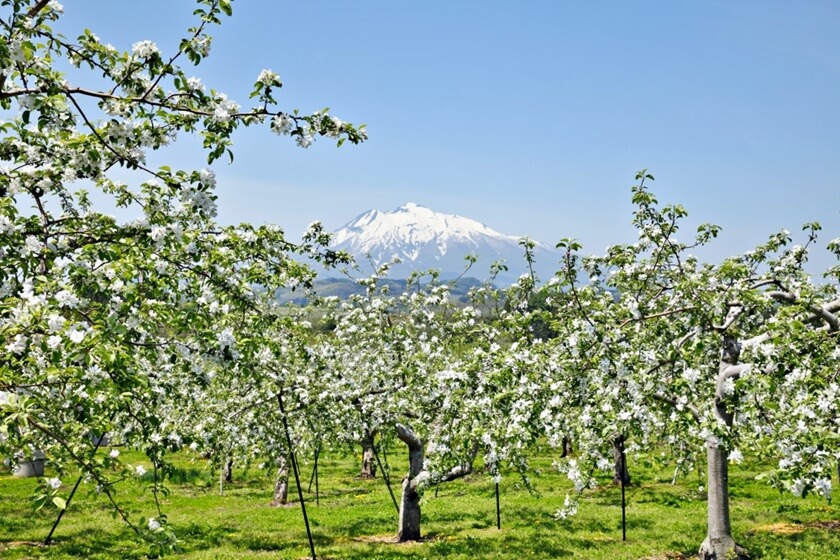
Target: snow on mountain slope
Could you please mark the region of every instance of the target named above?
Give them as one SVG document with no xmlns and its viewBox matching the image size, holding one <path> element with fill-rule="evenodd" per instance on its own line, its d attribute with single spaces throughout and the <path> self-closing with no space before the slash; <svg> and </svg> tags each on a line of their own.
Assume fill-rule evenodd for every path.
<svg viewBox="0 0 840 560">
<path fill-rule="evenodd" d="M 520 237 L 502 234 L 474 220 L 456 215 L 439 213 L 411 202 L 389 212 L 371 210 L 362 214 L 335 232 L 332 248 L 350 252 L 363 267 L 370 260 L 375 267 L 398 258 L 402 262 L 392 268 L 392 277 L 404 277 L 414 270 L 439 269 L 444 277 L 457 276 L 465 269 L 465 255 L 474 254 L 479 259 L 467 275 L 482 278 L 488 276 L 491 263 L 503 259 L 509 268 L 509 272 L 500 276 L 501 282 L 511 282 L 527 270 L 523 248 L 520 244 Z M 547 279 L 540 271 L 553 271 L 559 258 L 558 251 L 538 242 L 535 251 L 540 277 Z"/>
</svg>

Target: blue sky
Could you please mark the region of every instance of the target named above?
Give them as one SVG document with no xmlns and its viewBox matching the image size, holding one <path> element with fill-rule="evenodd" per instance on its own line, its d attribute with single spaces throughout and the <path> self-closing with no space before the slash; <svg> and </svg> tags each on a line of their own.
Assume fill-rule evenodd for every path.
<svg viewBox="0 0 840 560">
<path fill-rule="evenodd" d="M 591 252 L 601 252 L 607 244 L 632 241 L 630 190 L 636 170 L 647 167 L 657 177 L 653 187 L 661 202 L 679 202 L 688 208 L 690 229 L 702 222 L 718 223 L 725 231 L 707 258 L 717 258 L 752 247 L 782 226 L 796 232 L 805 221 L 822 221 L 824 242 L 840 235 L 840 73 L 840 3 L 832 1 L 582 2 L 540 1 L 311 1 L 304 2 L 236 0 L 233 15 L 215 30 L 211 57 L 191 73 L 247 106 L 247 91 L 263 67 L 279 73 L 285 84 L 279 97 L 284 108 L 306 111 L 327 107 L 343 120 L 368 124 L 369 142 L 339 149 L 324 139 L 305 151 L 263 129 L 235 136 L 235 162 L 214 164 L 220 183 L 221 220 L 280 223 L 293 238 L 316 218 L 333 230 L 369 208 L 389 210 L 409 201 L 478 220 L 506 234 L 529 236 L 552 245 L 562 237 L 580 238 Z M 141 3 L 66 0 L 61 29 L 73 37 L 86 26 L 117 47 L 128 49 L 138 40 L 150 39 L 170 53 L 192 22 L 192 2 L 147 0 Z M 187 167 L 203 166 L 186 138 L 165 163 Z"/>
</svg>

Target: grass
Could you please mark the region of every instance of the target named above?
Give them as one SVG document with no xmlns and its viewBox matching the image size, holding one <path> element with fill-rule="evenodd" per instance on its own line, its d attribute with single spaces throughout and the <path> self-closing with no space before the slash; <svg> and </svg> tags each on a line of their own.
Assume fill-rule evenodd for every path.
<svg viewBox="0 0 840 560">
<path fill-rule="evenodd" d="M 585 494 L 577 516 L 558 521 L 552 515 L 562 504 L 569 488 L 562 476 L 550 471 L 550 457 L 539 458 L 544 473 L 532 478 L 539 495 L 530 493 L 510 475 L 501 484 L 502 530 L 496 528 L 494 488 L 492 482 L 480 474 L 426 492 L 423 504 L 423 542 L 395 544 L 396 513 L 383 481 L 357 479 L 358 461 L 337 456 L 319 461 L 320 505 L 316 505 L 313 493 L 304 493 L 318 557 L 326 559 L 536 558 L 682 559 L 692 557 L 705 535 L 705 496 L 698 491 L 699 477 L 695 474 L 681 484 L 670 485 L 670 472 L 630 464 L 634 485 L 627 489 L 627 542 L 621 542 L 620 490 L 607 484 Z M 271 508 L 272 480 L 260 472 L 235 470 L 235 480 L 220 497 L 216 478 L 201 461 L 184 454 L 175 457 L 177 468 L 163 505 L 183 549 L 174 558 L 195 560 L 214 559 L 309 558 L 309 548 L 299 506 Z M 0 559 L 143 559 L 153 552 L 117 519 L 113 519 L 107 501 L 83 484 L 64 516 L 51 545 L 41 545 L 58 513 L 54 508 L 33 512 L 28 501 L 37 481 L 13 478 L 8 471 L 0 471 Z M 731 470 L 733 532 L 754 558 L 818 560 L 836 559 L 840 544 L 840 509 L 817 498 L 801 499 L 781 494 L 754 479 L 758 471 L 749 466 Z M 134 518 L 156 515 L 146 483 L 134 482 L 121 484 L 117 497 L 128 506 Z M 141 463 L 143 456 L 124 450 L 121 457 L 131 464 Z M 306 490 L 311 466 L 303 466 Z M 73 481 L 65 476 L 65 495 Z"/>
</svg>

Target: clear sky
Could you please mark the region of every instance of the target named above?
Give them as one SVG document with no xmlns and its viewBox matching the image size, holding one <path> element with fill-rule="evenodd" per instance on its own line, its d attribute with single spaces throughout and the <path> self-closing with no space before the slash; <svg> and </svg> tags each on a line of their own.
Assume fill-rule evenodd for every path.
<svg viewBox="0 0 840 560">
<path fill-rule="evenodd" d="M 368 125 L 370 141 L 338 148 L 324 138 L 305 151 L 263 129 L 235 135 L 235 162 L 214 164 L 220 180 L 222 221 L 276 222 L 294 237 L 316 218 L 332 231 L 370 207 L 388 211 L 408 201 L 478 220 L 505 234 L 529 236 L 552 245 L 562 237 L 578 237 L 591 252 L 601 252 L 608 243 L 632 242 L 630 190 L 636 170 L 647 168 L 657 177 L 652 186 L 661 202 L 680 202 L 688 208 L 691 226 L 708 221 L 724 226 L 724 235 L 709 255 L 712 259 L 748 249 L 782 226 L 796 233 L 805 221 L 822 221 L 824 243 L 840 233 L 840 1 L 583 1 L 330 1 L 236 0 L 233 15 L 211 32 L 215 38 L 210 58 L 192 73 L 247 106 L 247 92 L 262 68 L 275 70 L 285 83 L 280 96 L 284 108 L 306 111 L 328 107 L 341 119 Z M 138 40 L 151 39 L 169 53 L 192 22 L 193 3 L 187 0 L 143 1 L 64 0 L 65 15 L 59 27 L 71 37 L 87 26 L 103 40 L 128 50 Z M 173 166 L 198 167 L 186 142 L 169 155 Z"/>
</svg>

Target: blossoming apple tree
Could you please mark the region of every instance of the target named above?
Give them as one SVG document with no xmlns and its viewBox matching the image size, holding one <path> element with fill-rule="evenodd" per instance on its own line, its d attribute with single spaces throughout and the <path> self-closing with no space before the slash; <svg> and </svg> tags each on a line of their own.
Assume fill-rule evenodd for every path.
<svg viewBox="0 0 840 560">
<path fill-rule="evenodd" d="M 333 423 L 333 439 L 355 446 L 374 433 L 387 440 L 399 439 L 409 450 L 409 472 L 403 480 L 398 511 L 398 539 L 413 540 L 420 539 L 420 498 L 427 485 L 458 479 L 472 472 L 474 460 L 482 450 L 488 472 L 497 476 L 503 462 L 512 462 L 507 443 L 522 446 L 521 431 L 530 419 L 525 411 L 507 414 L 520 405 L 531 388 L 521 383 L 512 370 L 527 369 L 525 349 L 517 364 L 499 367 L 501 331 L 475 305 L 456 307 L 449 297 L 448 285 L 437 281 L 434 275 L 423 287 L 417 277 L 401 294 L 390 294 L 378 286 L 376 277 L 363 280 L 368 293 L 342 301 L 327 302 L 335 330 L 321 341 L 316 352 L 323 367 L 310 402 L 319 401 Z M 504 382 L 514 379 L 515 388 L 505 393 L 497 371 L 505 370 Z"/>
<path fill-rule="evenodd" d="M 543 419 L 550 432 L 572 434 L 580 445 L 578 457 L 560 463 L 580 490 L 592 484 L 592 469 L 609 467 L 605 445 L 617 436 L 631 441 L 629 450 L 649 448 L 663 437 L 678 454 L 706 452 L 709 531 L 700 549 L 702 557 L 722 559 L 743 553 L 731 534 L 728 497 L 728 463 L 740 461 L 744 451 L 777 461 L 777 468 L 767 475 L 771 482 L 798 495 L 813 491 L 830 498 L 832 472 L 840 455 L 838 392 L 840 305 L 837 290 L 837 266 L 827 271 L 824 282 L 815 282 L 804 270 L 808 252 L 817 240 L 818 223 L 804 226 L 805 245 L 792 245 L 792 236 L 783 230 L 755 249 L 713 265 L 703 263 L 690 253 L 697 246 L 707 243 L 719 233 L 715 226 L 701 225 L 693 244 L 678 240 L 679 224 L 687 212 L 679 205 L 660 207 L 644 183 L 653 179 L 643 171 L 633 192 L 634 224 L 640 233 L 637 244 L 610 246 L 605 255 L 581 258 L 577 244 L 569 239 L 561 243 L 567 251 L 565 271 L 560 273 L 565 318 L 558 326 L 577 325 L 556 341 L 552 382 Z M 840 251 L 840 239 L 828 243 L 835 255 Z M 581 272 L 590 278 L 589 284 L 580 285 Z M 571 415 L 563 408 L 571 404 L 578 412 Z M 563 513 L 574 509 L 574 499 L 570 501 Z"/>
<path fill-rule="evenodd" d="M 209 164 L 232 151 L 232 134 L 240 127 L 264 125 L 306 147 L 320 136 L 353 143 L 365 141 L 365 131 L 322 112 L 305 115 L 279 109 L 276 96 L 282 84 L 275 72 L 263 71 L 253 83 L 253 107 L 243 108 L 218 90 L 206 88 L 184 63 L 198 65 L 208 56 L 211 40 L 207 29 L 232 12 L 230 0 L 197 0 L 196 21 L 173 54 L 162 53 L 149 41 L 137 41 L 130 52 L 120 52 L 87 30 L 77 38 L 66 38 L 52 29 L 64 10 L 57 2 L 44 0 L 3 0 L 0 4 L 0 163 L 0 336 L 0 426 L 2 454 L 23 457 L 40 448 L 61 473 L 79 467 L 112 502 L 113 469 L 122 477 L 128 470 L 116 455 L 95 454 L 97 435 L 110 432 L 146 448 L 155 465 L 163 449 L 180 445 L 180 435 L 163 431 L 162 406 L 173 376 L 203 386 L 206 372 L 192 370 L 199 355 L 234 361 L 232 333 L 217 329 L 219 316 L 254 309 L 260 286 L 271 288 L 308 282 L 309 272 L 290 258 L 292 252 L 316 253 L 324 233 L 315 227 L 302 244 L 291 244 L 277 227 L 222 227 L 216 224 L 216 182 L 213 170 L 182 170 L 148 165 L 146 154 L 163 149 L 181 133 L 201 135 Z M 63 508 L 59 484 L 44 485 L 44 496 Z M 133 217 L 121 222 L 104 212 L 114 205 Z M 153 520 L 147 529 L 162 532 L 160 520 Z M 132 527 L 139 528 L 118 505 L 117 510 Z"/>
</svg>

